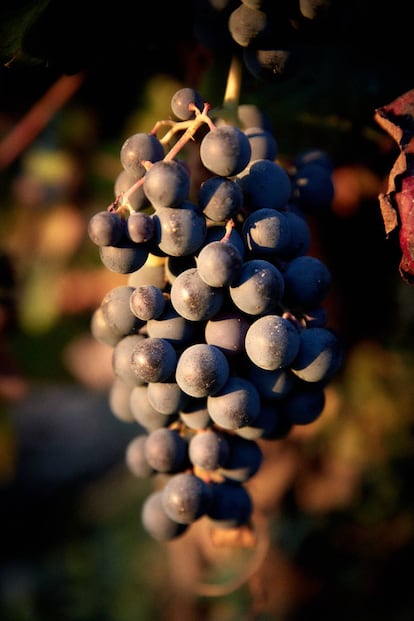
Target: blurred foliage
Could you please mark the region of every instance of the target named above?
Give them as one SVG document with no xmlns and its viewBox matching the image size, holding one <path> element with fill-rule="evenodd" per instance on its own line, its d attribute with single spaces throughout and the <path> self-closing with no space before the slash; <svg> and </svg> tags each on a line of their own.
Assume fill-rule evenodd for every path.
<svg viewBox="0 0 414 621">
<path fill-rule="evenodd" d="M 250 75 L 244 75 L 240 103 L 255 103 L 270 116 L 283 161 L 289 163 L 298 151 L 311 147 L 326 149 L 334 159 L 335 198 L 330 215 L 312 219 L 313 251 L 325 258 L 335 280 L 327 305 L 332 325 L 342 334 L 347 350 L 346 365 L 327 391 L 327 405 L 321 418 L 310 426 L 296 429 L 286 440 L 262 445 L 266 456 L 263 469 L 249 483 L 259 518 L 265 516 L 269 546 L 260 569 L 249 575 L 249 559 L 214 546 L 204 522 L 179 541 L 163 546 L 149 539 L 140 525 L 140 507 L 151 483 L 134 479 L 123 461 L 123 448 L 140 427 L 113 420 L 103 405 L 112 379 L 111 352 L 89 336 L 90 315 L 108 290 L 126 279 L 103 269 L 85 231 L 89 217 L 113 201 L 113 183 L 120 169 L 119 148 L 131 132 L 151 129 L 155 121 L 169 116 L 170 95 L 181 85 L 196 85 L 212 105 L 221 104 L 229 58 L 196 45 L 180 3 L 168 3 L 164 19 L 156 15 L 158 3 L 149 3 L 150 21 L 143 24 L 139 7 L 103 12 L 80 21 L 78 3 L 2 3 L 0 90 L 0 143 L 39 99 L 65 72 L 86 71 L 77 91 L 53 115 L 17 158 L 0 172 L 1 246 L 0 365 L 0 455 L 2 560 L 0 564 L 0 618 L 5 621 L 176 621 L 310 621 L 329 615 L 340 621 L 408 621 L 414 608 L 409 570 L 414 552 L 413 493 L 413 446 L 414 292 L 398 277 L 399 249 L 396 237 L 385 238 L 377 197 L 395 158 L 396 147 L 373 123 L 373 111 L 413 86 L 408 70 L 408 25 L 401 2 L 383 13 L 372 3 L 362 3 L 360 29 L 348 42 L 332 40 L 311 50 L 307 64 L 291 82 L 259 85 Z M 53 22 L 59 26 L 48 43 L 30 59 L 22 53 L 22 35 L 47 4 L 53 19 L 42 33 L 51 34 Z M 69 477 L 56 486 L 55 476 L 66 452 L 50 454 L 54 435 L 62 424 L 68 447 L 80 450 Z M 209 579 L 225 587 L 216 598 L 204 595 L 201 587 Z M 100 419 L 113 453 L 95 441 Z M 80 458 L 101 453 L 102 467 L 85 466 Z M 81 403 L 88 413 L 81 422 L 75 414 Z M 76 398 L 66 391 L 75 386 L 82 390 Z M 47 403 L 39 386 L 54 394 Z M 365 37 L 372 22 L 373 40 Z M 91 395 L 104 398 L 88 405 Z M 238 584 L 237 574 L 249 576 Z"/>
</svg>

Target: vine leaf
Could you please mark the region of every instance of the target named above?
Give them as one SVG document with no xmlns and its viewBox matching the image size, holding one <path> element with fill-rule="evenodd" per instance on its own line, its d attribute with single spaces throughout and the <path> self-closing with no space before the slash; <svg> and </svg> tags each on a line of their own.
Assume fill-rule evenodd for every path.
<svg viewBox="0 0 414 621">
<path fill-rule="evenodd" d="M 407 284 L 414 285 L 414 88 L 397 98 L 392 102 L 376 110 L 374 116 L 375 121 L 393 138 L 398 145 L 400 152 L 389 174 L 387 190 L 379 195 L 380 207 L 387 237 L 394 230 L 398 230 L 400 248 L 402 253 L 399 269 L 402 278 Z"/>
</svg>

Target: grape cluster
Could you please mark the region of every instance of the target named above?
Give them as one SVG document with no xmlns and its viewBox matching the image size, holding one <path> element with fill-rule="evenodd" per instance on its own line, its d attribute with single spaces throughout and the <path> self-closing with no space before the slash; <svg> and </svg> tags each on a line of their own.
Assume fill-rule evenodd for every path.
<svg viewBox="0 0 414 621">
<path fill-rule="evenodd" d="M 142 506 L 142 525 L 155 539 L 166 541 L 179 536 L 203 515 L 220 528 L 249 526 L 254 504 L 245 484 L 259 469 L 264 459 L 260 441 L 275 441 L 285 437 L 294 426 L 314 422 L 324 410 L 326 385 L 341 366 L 342 350 L 338 336 L 329 327 L 324 302 L 331 285 L 331 274 L 325 262 L 310 253 L 311 233 L 306 214 L 316 209 L 327 206 L 333 191 L 330 158 L 318 150 L 299 153 L 290 172 L 277 161 L 278 145 L 271 131 L 258 123 L 257 109 L 239 106 L 241 124 L 214 123 L 200 94 L 192 88 L 182 88 L 173 95 L 170 107 L 175 120 L 158 122 L 151 132 L 131 135 L 120 149 L 121 170 L 114 184 L 115 202 L 89 219 L 89 237 L 98 248 L 102 264 L 112 271 L 128 275 L 126 283 L 109 290 L 91 317 L 91 332 L 97 340 L 111 347 L 114 378 L 108 400 L 115 417 L 140 424 L 141 430 L 126 448 L 126 463 L 136 477 L 152 477 L 159 482 Z M 182 155 L 189 140 L 197 144 L 202 181 L 192 190 L 192 169 Z M 162 126 L 170 128 L 162 138 L 158 138 Z M 249 113 L 254 112 L 254 124 L 249 123 Z"/>
</svg>

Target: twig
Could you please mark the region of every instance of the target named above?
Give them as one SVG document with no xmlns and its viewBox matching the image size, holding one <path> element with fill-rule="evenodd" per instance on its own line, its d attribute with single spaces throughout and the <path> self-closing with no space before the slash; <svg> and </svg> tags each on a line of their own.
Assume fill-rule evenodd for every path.
<svg viewBox="0 0 414 621">
<path fill-rule="evenodd" d="M 84 78 L 84 74 L 80 73 L 72 76 L 62 76 L 57 80 L 0 142 L 0 170 L 3 170 L 15 161 L 24 150 L 28 147 L 56 113 L 73 95 L 79 88 L 83 82 Z"/>
</svg>

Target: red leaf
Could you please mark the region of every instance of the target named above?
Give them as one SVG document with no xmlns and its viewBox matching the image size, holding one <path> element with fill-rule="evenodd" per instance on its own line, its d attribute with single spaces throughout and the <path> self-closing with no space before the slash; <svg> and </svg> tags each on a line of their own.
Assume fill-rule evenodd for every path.
<svg viewBox="0 0 414 621">
<path fill-rule="evenodd" d="M 374 117 L 376 121 L 396 142 L 400 148 L 400 152 L 389 174 L 387 192 L 379 195 L 380 206 L 387 236 L 398 227 L 400 246 L 402 253 L 399 269 L 402 279 L 409 284 L 414 284 L 414 168 L 413 164 L 414 144 L 414 89 L 399 97 L 389 104 L 376 110 Z"/>
<path fill-rule="evenodd" d="M 414 176 L 410 175 L 402 179 L 402 189 L 396 196 L 401 223 L 399 233 L 399 239 L 400 245 L 403 255 L 399 267 L 402 277 L 411 284 L 414 284 Z"/>
</svg>

